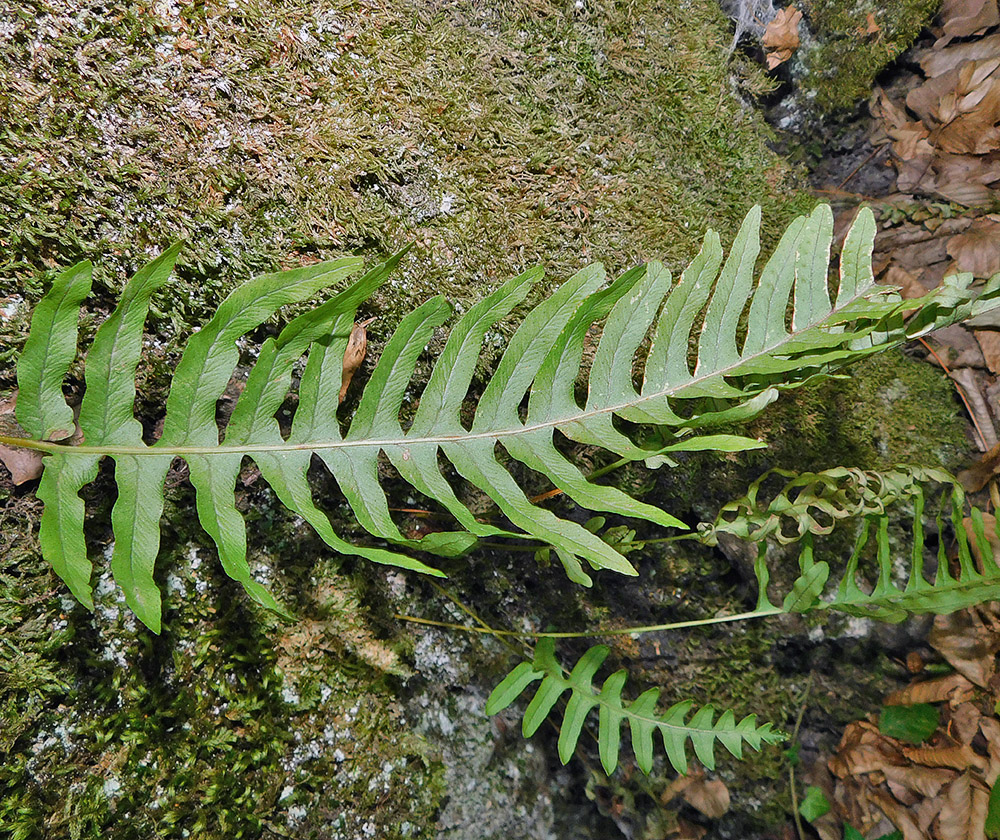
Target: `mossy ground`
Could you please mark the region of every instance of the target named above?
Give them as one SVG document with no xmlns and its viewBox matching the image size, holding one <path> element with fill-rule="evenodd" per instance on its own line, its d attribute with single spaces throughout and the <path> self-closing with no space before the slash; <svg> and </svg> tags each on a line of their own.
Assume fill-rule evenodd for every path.
<svg viewBox="0 0 1000 840">
<path fill-rule="evenodd" d="M 796 189 L 799 176 L 767 148 L 768 130 L 736 94 L 725 60 L 731 34 L 714 3 L 428 3 L 178 2 L 88 4 L 37 1 L 0 11 L 0 363 L 0 386 L 9 388 L 32 306 L 54 270 L 87 257 L 98 265 L 96 291 L 83 325 L 84 343 L 132 270 L 178 236 L 189 240 L 176 277 L 154 301 L 149 359 L 140 371 L 139 413 L 153 425 L 179 348 L 228 291 L 253 273 L 355 251 L 373 260 L 413 242 L 397 281 L 370 301 L 374 356 L 403 311 L 441 291 L 462 308 L 529 264 L 544 263 L 555 283 L 590 260 L 602 259 L 613 272 L 654 257 L 677 269 L 695 253 L 704 227 L 716 227 L 727 240 L 753 202 L 764 203 L 769 237 L 812 200 Z M 561 823 L 544 780 L 580 781 L 547 775 L 547 751 L 495 732 L 481 714 L 481 667 L 498 661 L 497 648 L 402 631 L 391 619 L 392 609 L 427 607 L 422 583 L 327 556 L 316 539 L 279 512 L 265 487 L 240 486 L 240 504 L 251 520 L 251 561 L 300 619 L 288 627 L 255 609 L 219 571 L 192 516 L 192 494 L 172 473 L 158 574 L 166 596 L 165 634 L 155 638 L 129 619 L 106 576 L 110 479 L 105 473 L 86 497 L 93 514 L 87 535 L 99 568 L 99 609 L 93 617 L 74 605 L 37 553 L 38 506 L 31 489 L 3 485 L 0 575 L 0 830 L 15 838 L 114 837 L 511 837 L 574 829 Z M 783 720 L 793 692 L 767 665 L 774 639 L 753 629 L 675 685 Z M 522 598 L 518 612 L 531 618 L 602 619 L 601 599 L 533 602 L 522 555 L 486 551 L 455 570 L 455 587 L 501 602 Z M 661 598 L 706 570 L 706 559 L 664 554 L 656 567 L 678 572 L 650 587 Z M 851 453 L 872 453 L 871 411 L 862 407 L 859 433 L 832 419 L 817 447 L 849 435 Z M 708 496 L 742 487 L 756 463 L 729 461 Z M 734 597 L 722 573 L 690 596 L 710 605 Z M 925 383 L 923 412 L 944 410 L 950 396 Z M 814 395 L 794 428 L 843 392 Z M 353 529 L 341 502 L 326 500 L 348 537 Z M 891 400 L 876 398 L 886 412 L 882 434 L 892 442 Z M 773 754 L 747 772 L 778 776 Z M 482 824 L 488 803 L 507 820 Z M 485 363 L 503 346 L 497 335 Z"/>
<path fill-rule="evenodd" d="M 859 103 L 867 100 L 880 73 L 912 45 L 920 33 L 930 23 L 942 0 L 803 0 L 799 6 L 807 17 L 811 36 L 802 46 L 796 60 L 801 62 L 804 71 L 800 81 L 804 96 L 821 115 L 854 111 Z"/>
</svg>

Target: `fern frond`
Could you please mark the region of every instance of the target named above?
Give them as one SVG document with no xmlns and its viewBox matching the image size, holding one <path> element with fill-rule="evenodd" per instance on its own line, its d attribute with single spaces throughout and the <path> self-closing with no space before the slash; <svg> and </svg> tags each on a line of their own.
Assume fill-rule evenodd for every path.
<svg viewBox="0 0 1000 840">
<path fill-rule="evenodd" d="M 714 524 L 700 526 L 704 543 L 715 544 L 721 532 L 758 542 L 759 554 L 755 569 L 759 591 L 757 615 L 829 609 L 895 623 L 915 614 L 944 614 L 1000 597 L 1000 571 L 992 546 L 1000 544 L 998 533 L 989 534 L 982 512 L 973 506 L 966 512 L 965 494 L 957 480 L 941 469 L 904 466 L 880 472 L 841 468 L 801 475 L 775 469 L 756 481 L 741 500 L 725 505 Z M 782 544 L 800 544 L 799 573 L 778 608 L 768 597 L 769 576 L 766 542 L 769 537 Z M 832 573 L 829 561 L 816 559 L 815 537 L 827 535 L 845 520 L 861 521 L 853 550 L 838 578 Z M 940 512 L 935 516 L 938 545 L 931 572 L 925 555 L 926 487 L 929 483 L 945 486 Z M 889 538 L 893 506 L 904 506 L 911 523 L 903 529 L 910 542 L 902 546 Z M 765 503 L 762 489 L 773 476 L 789 479 Z M 946 522 L 954 536 L 956 556 L 947 554 Z M 866 562 L 875 569 L 865 574 Z"/>
<path fill-rule="evenodd" d="M 72 431 L 72 415 L 60 387 L 74 356 L 78 309 L 90 286 L 90 265 L 84 262 L 60 276 L 35 310 L 28 342 L 18 363 L 18 418 L 33 440 L 2 439 L 48 453 L 38 496 L 45 502 L 40 537 L 44 553 L 81 603 L 92 606 L 79 489 L 94 479 L 101 456 L 113 458 L 119 495 L 111 516 L 115 540 L 111 567 L 133 611 L 152 629 L 159 630 L 160 596 L 153 581 L 165 474 L 176 456 L 187 461 L 201 523 L 216 544 L 224 568 L 260 604 L 279 611 L 275 599 L 253 579 L 246 558 L 245 523 L 235 507 L 234 488 L 243 457 L 251 457 L 284 506 L 303 518 L 336 551 L 430 574 L 441 573 L 400 550 L 418 550 L 448 557 L 462 554 L 481 536 L 527 534 L 552 545 L 574 581 L 591 583 L 582 565 L 633 575 L 635 570 L 621 553 L 589 530 L 531 502 L 498 456 L 498 445 L 586 508 L 642 518 L 666 527 L 686 527 L 674 515 L 589 479 L 555 447 L 555 434 L 609 450 L 620 458 L 663 464 L 667 452 L 683 449 L 739 450 L 763 446 L 753 439 L 691 432 L 752 416 L 773 400 L 780 389 L 800 386 L 893 343 L 995 305 L 1000 279 L 980 294 L 967 275 L 949 278 L 943 288 L 918 301 L 905 301 L 872 279 L 870 261 L 875 219 L 864 209 L 848 234 L 832 301 L 827 279 L 833 214 L 822 206 L 790 225 L 754 287 L 760 210 L 748 214 L 726 259 L 714 231 L 676 285 L 658 262 L 633 269 L 609 284 L 600 265 L 585 267 L 529 313 L 513 336 L 466 429 L 460 418 L 486 331 L 521 302 L 543 273 L 534 268 L 511 280 L 458 319 L 405 431 L 398 419 L 418 356 L 451 311 L 442 297 L 433 298 L 403 319 L 385 348 L 345 435 L 337 418 L 342 361 L 356 310 L 397 266 L 399 256 L 374 269 L 264 343 L 221 440 L 214 409 L 238 362 L 237 340 L 285 305 L 305 301 L 360 269 L 360 260 L 349 258 L 257 278 L 235 290 L 188 343 L 173 379 L 160 440 L 146 446 L 133 414 L 134 380 L 149 297 L 167 278 L 178 250 L 174 247 L 131 279 L 114 314 L 97 334 L 86 365 L 86 392 L 79 419 L 84 445 L 66 446 L 53 442 Z M 452 513 L 463 530 L 409 539 L 398 530 L 377 479 L 380 456 L 385 455 L 405 481 Z M 363 529 L 392 548 L 352 545 L 336 534 L 327 515 L 315 506 L 306 475 L 314 455 L 332 472 Z M 442 456 L 465 478 L 491 497 L 513 528 L 480 521 L 460 502 L 440 466 Z M 284 439 L 274 415 L 290 389 L 293 363 L 307 355 L 290 436 Z M 605 325 L 590 372 L 585 403 L 575 397 L 587 333 L 602 321 Z M 631 438 L 619 421 L 663 425 L 657 446 Z M 651 339 L 639 389 L 633 384 L 638 351 L 649 332 Z"/>
<path fill-rule="evenodd" d="M 656 712 L 659 689 L 651 688 L 630 703 L 622 698 L 627 672 L 621 669 L 608 677 L 598 691 L 592 681 L 610 651 L 604 644 L 587 649 L 567 677 L 554 655 L 554 640 L 542 637 L 536 646 L 533 663 L 523 662 L 516 666 L 492 692 L 486 704 L 486 714 L 495 714 L 507 707 L 533 682 L 542 680 L 523 715 L 522 731 L 525 737 L 533 736 L 563 694 L 570 692 L 560 728 L 558 747 L 560 760 L 566 765 L 575 750 L 587 718 L 592 710 L 598 709 L 598 742 L 601 761 L 607 773 L 613 773 L 619 760 L 622 723 L 628 723 L 637 764 L 644 773 L 650 773 L 653 763 L 655 734 L 659 734 L 669 761 L 677 772 L 686 773 L 688 765 L 687 743 L 706 769 L 715 767 L 715 746 L 718 741 L 736 758 L 742 758 L 744 744 L 756 750 L 764 743 L 773 744 L 783 741 L 786 736 L 768 724 L 757 725 L 755 715 L 750 715 L 737 722 L 732 710 L 725 710 L 716 720 L 714 707 L 705 705 L 688 718 L 692 705 L 691 701 L 676 703 L 663 713 Z"/>
</svg>

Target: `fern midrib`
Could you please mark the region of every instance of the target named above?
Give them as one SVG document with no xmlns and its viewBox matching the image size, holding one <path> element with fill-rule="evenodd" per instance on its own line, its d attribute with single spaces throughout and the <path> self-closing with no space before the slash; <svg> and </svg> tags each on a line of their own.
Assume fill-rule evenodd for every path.
<svg viewBox="0 0 1000 840">
<path fill-rule="evenodd" d="M 663 728 L 688 734 L 698 733 L 717 736 L 717 731 L 714 725 L 707 727 L 697 727 L 686 724 L 674 724 L 653 715 L 649 716 L 632 712 L 629 706 L 626 706 L 624 699 L 618 706 L 602 698 L 602 694 L 592 686 L 580 686 L 559 675 L 548 674 L 564 684 L 564 691 L 568 689 L 585 694 L 589 693 L 595 702 L 591 705 L 604 706 L 621 713 L 622 717 L 641 722 L 645 722 L 659 728 Z"/>
<path fill-rule="evenodd" d="M 646 396 L 637 394 L 637 399 L 598 409 L 583 409 L 572 415 L 504 429 L 448 434 L 427 435 L 410 439 L 405 433 L 397 438 L 321 441 L 297 443 L 228 445 L 224 443 L 213 446 L 121 446 L 68 446 L 50 441 L 39 441 L 0 435 L 0 444 L 18 446 L 44 452 L 68 454 L 154 456 L 218 455 L 235 453 L 276 452 L 301 450 L 315 451 L 361 447 L 404 447 L 491 439 L 498 440 L 547 429 L 554 429 L 562 425 L 610 414 L 674 396 L 691 387 L 713 378 L 725 376 L 748 362 L 772 354 L 784 344 L 810 330 L 820 327 L 839 312 L 865 297 L 874 286 L 869 286 L 841 305 L 833 307 L 819 321 L 783 335 L 780 340 L 750 355 L 742 356 L 732 364 L 715 369 L 700 376 L 693 374 L 682 383 Z"/>
</svg>

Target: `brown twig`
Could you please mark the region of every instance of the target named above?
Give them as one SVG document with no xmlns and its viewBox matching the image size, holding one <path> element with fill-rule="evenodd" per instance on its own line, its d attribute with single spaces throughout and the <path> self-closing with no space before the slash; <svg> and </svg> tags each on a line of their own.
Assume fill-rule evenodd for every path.
<svg viewBox="0 0 1000 840">
<path fill-rule="evenodd" d="M 855 167 L 851 171 L 838 185 L 836 189 L 840 190 L 844 188 L 847 183 L 868 163 L 881 152 L 887 148 L 885 147 L 875 147 L 871 153 Z"/>
<path fill-rule="evenodd" d="M 959 396 L 965 406 L 974 427 L 977 433 L 982 450 L 985 451 L 989 448 L 986 444 L 987 438 L 979 424 L 964 390 L 954 378 L 948 366 L 931 345 L 921 337 L 917 339 L 932 355 L 937 361 L 949 377 L 955 384 Z"/>
</svg>

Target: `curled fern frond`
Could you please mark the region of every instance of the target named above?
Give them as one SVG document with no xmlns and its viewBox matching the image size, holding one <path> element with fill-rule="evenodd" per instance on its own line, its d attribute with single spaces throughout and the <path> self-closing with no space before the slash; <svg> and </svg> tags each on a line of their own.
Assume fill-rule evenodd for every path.
<svg viewBox="0 0 1000 840">
<path fill-rule="evenodd" d="M 610 486 L 590 481 L 555 446 L 555 434 L 608 450 L 621 458 L 661 463 L 670 451 L 696 449 L 740 450 L 764 445 L 735 435 L 700 435 L 702 429 L 752 416 L 776 398 L 779 389 L 799 386 L 886 346 L 994 305 L 1000 279 L 980 294 L 967 274 L 947 279 L 944 287 L 917 301 L 901 301 L 891 288 L 874 284 L 870 264 L 875 219 L 863 209 L 846 239 L 832 298 L 828 275 L 833 222 L 828 206 L 792 222 L 754 285 L 759 246 L 760 209 L 748 214 L 725 260 L 718 235 L 709 230 L 700 253 L 676 282 L 659 262 L 635 268 L 608 284 L 601 265 L 586 266 L 529 313 L 517 330 L 478 402 L 469 429 L 460 420 L 485 332 L 521 302 L 543 273 L 534 268 L 509 281 L 458 319 L 406 430 L 400 424 L 401 407 L 419 355 L 452 310 L 442 297 L 432 298 L 403 319 L 384 349 L 345 435 L 337 418 L 343 359 L 356 309 L 382 284 L 400 257 L 377 267 L 264 342 L 225 430 L 216 425 L 216 406 L 240 359 L 236 341 L 284 306 L 309 300 L 362 268 L 359 259 L 348 258 L 256 278 L 232 292 L 205 326 L 191 337 L 175 372 L 159 440 L 147 446 L 133 412 L 135 374 L 150 297 L 167 279 L 179 249 L 175 246 L 131 279 L 116 310 L 97 333 L 86 363 L 86 389 L 78 420 L 84 445 L 60 445 L 74 422 L 60 387 L 74 358 L 79 308 L 90 287 L 91 266 L 84 262 L 61 274 L 35 310 L 27 343 L 18 363 L 17 417 L 32 439 L 0 439 L 48 453 L 38 493 L 44 504 L 40 535 L 42 551 L 79 601 L 92 608 L 91 569 L 83 537 L 84 508 L 78 492 L 95 478 L 101 457 L 113 458 L 118 494 L 112 514 L 112 571 L 137 617 L 158 633 L 161 596 L 153 580 L 165 477 L 174 457 L 186 460 L 196 493 L 198 518 L 217 546 L 223 568 L 261 605 L 280 611 L 277 601 L 251 576 L 244 523 L 233 492 L 243 457 L 251 457 L 283 505 L 306 520 L 334 551 L 435 575 L 441 572 L 404 552 L 414 550 L 452 558 L 465 552 L 481 537 L 526 534 L 553 546 L 573 581 L 591 583 L 583 565 L 634 576 L 634 568 L 618 550 L 580 525 L 531 502 L 498 456 L 498 448 L 546 478 L 584 508 L 636 517 L 667 527 L 686 527 L 676 517 Z M 393 520 L 377 477 L 381 456 L 387 457 L 405 481 L 452 513 L 462 529 L 407 538 Z M 387 547 L 354 545 L 340 537 L 314 501 L 306 473 L 315 456 L 332 472 L 362 528 Z M 442 457 L 494 501 L 511 526 L 482 521 L 461 503 L 440 465 Z M 290 436 L 284 437 L 274 416 L 292 384 L 292 367 L 307 355 Z M 575 397 L 587 334 L 603 322 L 583 405 Z M 631 438 L 619 421 L 662 426 L 662 444 L 652 447 Z M 649 334 L 649 350 L 636 388 L 636 356 Z"/>
<path fill-rule="evenodd" d="M 559 727 L 558 752 L 563 764 L 567 763 L 575 750 L 591 710 L 598 709 L 598 739 L 600 759 L 607 773 L 613 773 L 619 761 L 622 723 L 628 722 L 636 763 L 645 774 L 651 772 L 654 755 L 654 735 L 659 734 L 669 761 L 677 772 L 686 773 L 688 766 L 687 743 L 691 744 L 695 755 L 706 768 L 714 769 L 716 741 L 737 758 L 742 758 L 744 744 L 756 750 L 763 744 L 777 744 L 787 737 L 769 724 L 757 725 L 755 714 L 737 721 L 732 710 L 725 710 L 716 720 L 714 707 L 708 705 L 698 709 L 689 717 L 693 703 L 689 701 L 678 702 L 662 713 L 656 711 L 659 689 L 649 688 L 631 703 L 621 697 L 628 673 L 621 669 L 607 678 L 600 689 L 594 688 L 593 679 L 610 651 L 605 645 L 593 646 L 584 653 L 567 676 L 554 656 L 554 640 L 544 637 L 536 645 L 533 662 L 523 662 L 516 666 L 492 692 L 486 704 L 486 714 L 495 714 L 511 705 L 524 690 L 535 681 L 542 680 L 523 715 L 522 730 L 526 738 L 533 735 L 565 692 L 571 692 Z"/>
<path fill-rule="evenodd" d="M 967 510 L 965 493 L 955 477 L 940 469 L 903 466 L 879 472 L 840 468 L 814 473 L 796 474 L 775 469 L 754 483 L 742 499 L 726 505 L 715 522 L 701 527 L 703 542 L 714 544 L 722 532 L 759 543 L 755 572 L 759 589 L 756 615 L 824 609 L 896 623 L 914 614 L 943 614 L 1000 597 L 1000 571 L 993 550 L 1000 542 L 995 520 L 990 518 L 990 531 L 983 513 L 973 506 Z M 783 544 L 799 544 L 799 574 L 778 606 L 769 599 L 770 572 L 767 561 L 767 539 L 771 538 Z M 817 536 L 822 537 L 847 520 L 859 524 L 853 551 L 840 572 L 834 571 L 827 560 L 818 558 Z M 943 485 L 939 512 L 933 516 L 938 537 L 936 556 L 926 557 L 927 485 Z M 762 490 L 774 476 L 788 479 L 767 502 Z M 893 539 L 889 530 L 895 510 L 910 520 Z M 954 550 L 950 554 L 945 533 L 953 534 Z"/>
</svg>

